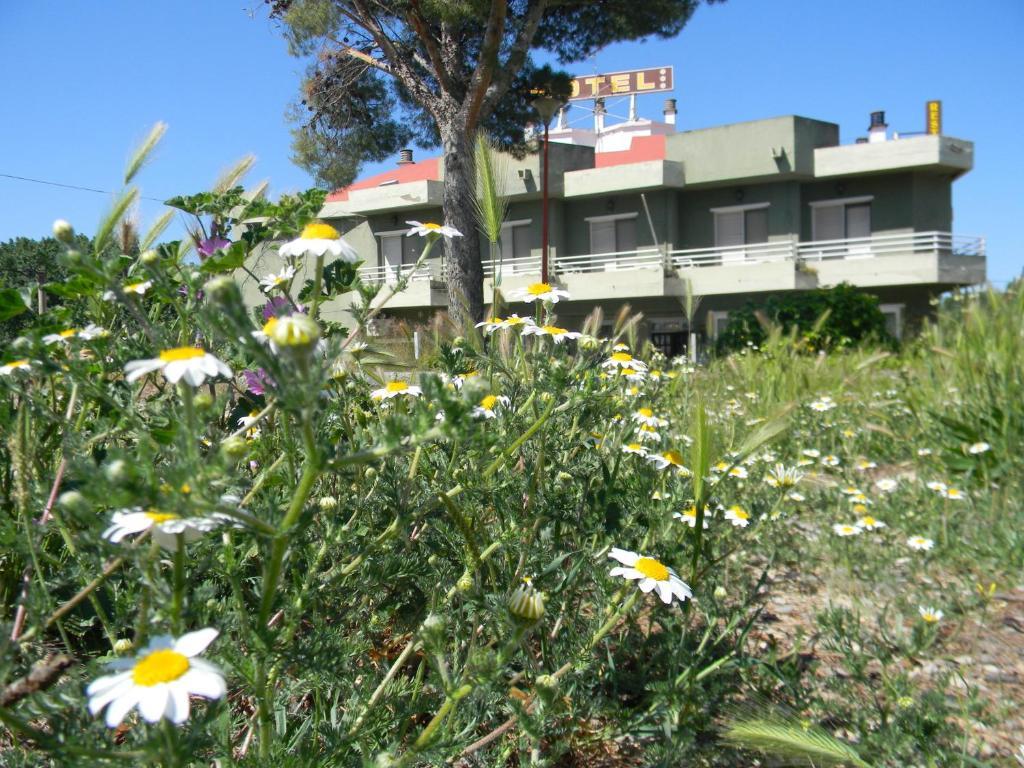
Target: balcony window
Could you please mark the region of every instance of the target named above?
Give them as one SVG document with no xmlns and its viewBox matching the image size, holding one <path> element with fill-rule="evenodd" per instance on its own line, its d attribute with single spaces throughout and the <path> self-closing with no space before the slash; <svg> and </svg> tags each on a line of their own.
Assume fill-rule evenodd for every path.
<svg viewBox="0 0 1024 768">
<path fill-rule="evenodd" d="M 525 261 L 532 256 L 532 234 L 531 229 L 532 219 L 508 221 L 502 224 L 500 244 L 503 269 L 507 274 L 529 271 L 529 264 Z"/>
<path fill-rule="evenodd" d="M 400 230 L 377 233 L 380 245 L 379 263 L 383 270 L 385 281 L 392 284 L 397 281 L 401 267 L 415 263 L 418 257 L 405 247 L 405 234 L 407 230 Z"/>
<path fill-rule="evenodd" d="M 895 339 L 902 339 L 903 325 L 903 317 L 905 305 L 901 304 L 880 304 L 879 308 L 885 318 L 886 328 L 887 332 Z"/>
<path fill-rule="evenodd" d="M 590 227 L 590 252 L 594 254 L 611 253 L 618 253 L 637 250 L 636 222 L 638 213 L 631 213 L 594 217 L 586 219 Z"/>
<path fill-rule="evenodd" d="M 729 323 L 729 311 L 709 311 L 709 325 L 710 335 L 712 339 L 718 339 L 725 331 Z"/>
<path fill-rule="evenodd" d="M 818 201 L 810 204 L 812 212 L 812 239 L 816 241 L 867 238 L 871 237 L 871 196 Z"/>
<path fill-rule="evenodd" d="M 768 242 L 768 202 L 752 204 L 713 208 L 715 247 L 725 249 L 721 255 L 722 263 L 739 262 L 747 259 L 747 251 L 742 246 Z"/>
</svg>

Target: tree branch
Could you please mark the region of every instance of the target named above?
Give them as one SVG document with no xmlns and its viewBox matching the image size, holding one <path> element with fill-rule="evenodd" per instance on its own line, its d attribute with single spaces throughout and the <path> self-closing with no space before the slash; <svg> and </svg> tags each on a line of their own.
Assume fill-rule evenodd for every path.
<svg viewBox="0 0 1024 768">
<path fill-rule="evenodd" d="M 523 17 L 522 25 L 505 62 L 495 73 L 485 95 L 481 110 L 483 114 L 489 113 L 508 90 L 514 77 L 522 67 L 548 5 L 548 0 L 532 0 Z"/>
<path fill-rule="evenodd" d="M 442 90 L 450 95 L 454 95 L 454 88 L 448 72 L 441 57 L 439 49 L 426 24 L 421 13 L 418 0 L 411 0 L 411 12 L 406 15 L 425 47 L 434 71 Z"/>
<path fill-rule="evenodd" d="M 492 81 L 498 61 L 498 56 L 504 32 L 508 4 L 503 0 L 492 0 L 490 11 L 479 58 L 468 88 L 466 98 L 463 105 L 466 129 L 471 132 L 476 128 L 486 92 Z"/>
</svg>

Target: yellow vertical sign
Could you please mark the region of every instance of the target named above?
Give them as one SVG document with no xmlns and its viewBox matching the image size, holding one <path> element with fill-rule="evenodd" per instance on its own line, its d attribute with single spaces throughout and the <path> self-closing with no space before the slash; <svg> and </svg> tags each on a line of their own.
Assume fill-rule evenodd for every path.
<svg viewBox="0 0 1024 768">
<path fill-rule="evenodd" d="M 927 101 L 926 110 L 926 130 L 929 135 L 940 135 L 942 130 L 942 106 L 941 101 L 937 100 Z"/>
</svg>

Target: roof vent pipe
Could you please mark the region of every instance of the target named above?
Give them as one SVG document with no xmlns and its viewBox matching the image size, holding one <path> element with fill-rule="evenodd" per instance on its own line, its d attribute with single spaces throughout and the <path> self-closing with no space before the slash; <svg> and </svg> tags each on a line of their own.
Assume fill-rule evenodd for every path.
<svg viewBox="0 0 1024 768">
<path fill-rule="evenodd" d="M 599 134 L 603 132 L 606 109 L 604 98 L 596 98 L 594 105 L 594 127 L 595 133 Z"/>
<path fill-rule="evenodd" d="M 885 121 L 885 115 L 884 111 L 871 112 L 870 119 L 870 124 L 868 129 L 869 139 L 869 143 L 883 142 L 887 140 L 887 125 Z"/>
<path fill-rule="evenodd" d="M 399 167 L 410 164 L 414 164 L 413 155 L 413 149 L 405 148 L 400 150 L 398 163 Z"/>
<path fill-rule="evenodd" d="M 669 98 L 665 100 L 663 111 L 664 119 L 665 124 L 675 125 L 677 112 L 676 103 L 677 105 L 676 99 L 673 98 Z"/>
</svg>

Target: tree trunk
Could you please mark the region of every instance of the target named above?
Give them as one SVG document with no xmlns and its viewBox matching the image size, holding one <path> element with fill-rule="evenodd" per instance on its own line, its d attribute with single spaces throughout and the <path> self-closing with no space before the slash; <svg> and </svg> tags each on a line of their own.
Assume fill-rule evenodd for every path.
<svg viewBox="0 0 1024 768">
<path fill-rule="evenodd" d="M 444 166 L 443 205 L 445 224 L 455 227 L 463 236 L 445 240 L 445 273 L 449 298 L 449 314 L 457 326 L 478 322 L 483 316 L 483 273 L 474 206 L 476 187 L 472 138 L 456 119 L 440 127 Z"/>
</svg>

